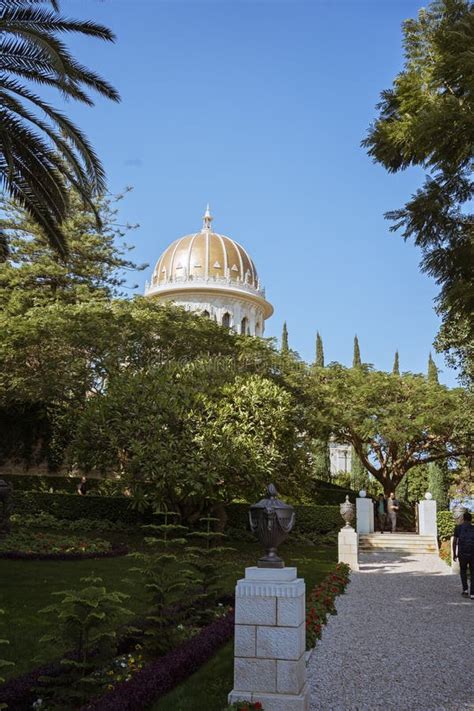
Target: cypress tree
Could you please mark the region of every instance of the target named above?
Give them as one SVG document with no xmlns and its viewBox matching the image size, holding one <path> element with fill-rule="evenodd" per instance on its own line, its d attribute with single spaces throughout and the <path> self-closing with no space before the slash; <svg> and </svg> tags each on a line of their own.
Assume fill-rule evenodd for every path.
<svg viewBox="0 0 474 711">
<path fill-rule="evenodd" d="M 448 507 L 449 472 L 446 463 L 431 462 L 428 466 L 428 488 L 437 504 L 439 509 L 447 509 Z"/>
<path fill-rule="evenodd" d="M 320 367 L 324 367 L 325 363 L 324 362 L 324 355 L 323 342 L 319 332 L 317 332 L 316 339 L 316 358 L 315 362 L 316 366 Z"/>
<path fill-rule="evenodd" d="M 359 344 L 357 335 L 355 335 L 354 340 L 353 358 L 353 362 L 352 367 L 355 368 L 359 367 L 362 365 L 361 360 Z"/>
<path fill-rule="evenodd" d="M 395 353 L 393 368 L 392 373 L 398 375 L 400 375 L 399 364 L 399 356 L 398 349 Z"/>
<path fill-rule="evenodd" d="M 429 356 L 428 365 L 427 378 L 430 383 L 439 384 L 438 375 L 438 370 L 430 351 Z"/>
<path fill-rule="evenodd" d="M 367 489 L 369 479 L 368 478 L 368 474 L 362 463 L 359 458 L 354 448 L 352 446 L 351 451 L 351 485 L 353 489 L 357 492 L 362 489 Z"/>
<path fill-rule="evenodd" d="M 331 481 L 331 469 L 330 462 L 329 443 L 325 440 L 313 440 L 313 470 L 315 478 L 324 481 Z"/>
<path fill-rule="evenodd" d="M 281 352 L 284 353 L 288 353 L 289 351 L 288 336 L 288 332 L 286 322 L 286 320 L 283 324 L 282 334 L 281 341 Z"/>
</svg>

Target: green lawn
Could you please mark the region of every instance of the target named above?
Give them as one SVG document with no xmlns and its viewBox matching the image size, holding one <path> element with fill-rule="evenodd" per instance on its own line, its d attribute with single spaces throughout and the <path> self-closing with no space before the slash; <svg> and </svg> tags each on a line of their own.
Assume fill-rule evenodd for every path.
<svg viewBox="0 0 474 711">
<path fill-rule="evenodd" d="M 76 561 L 20 561 L 0 560 L 0 606 L 6 613 L 1 619 L 2 627 L 0 636 L 10 640 L 10 646 L 2 648 L 2 656 L 16 662 L 13 668 L 5 667 L 5 675 L 15 676 L 25 672 L 38 664 L 38 654 L 42 652 L 42 660 L 60 657 L 61 649 L 47 649 L 38 639 L 47 632 L 47 620 L 37 612 L 52 602 L 51 592 L 80 587 L 79 579 L 92 573 L 101 576 L 109 589 L 124 591 L 132 595 L 126 606 L 139 614 L 145 610 L 145 600 L 142 587 L 134 582 L 129 570 L 135 562 L 126 556 L 117 558 Z M 232 643 L 224 647 L 209 663 L 154 707 L 164 711 L 192 711 L 198 708 L 204 708 L 208 711 L 221 711 L 225 703 L 227 693 L 232 687 Z M 326 548 L 290 543 L 280 549 L 287 565 L 297 565 L 298 574 L 306 579 L 308 590 L 312 587 L 333 567 L 336 560 L 336 547 Z M 225 576 L 225 587 L 228 592 L 233 592 L 236 580 L 243 576 L 245 566 L 254 564 L 261 551 L 256 543 L 232 543 L 237 550 L 228 554 L 231 564 Z"/>
</svg>

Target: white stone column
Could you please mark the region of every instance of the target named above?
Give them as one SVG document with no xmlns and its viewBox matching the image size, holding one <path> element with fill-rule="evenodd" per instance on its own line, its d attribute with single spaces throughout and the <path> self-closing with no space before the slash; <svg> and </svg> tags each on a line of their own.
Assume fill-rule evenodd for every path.
<svg viewBox="0 0 474 711">
<path fill-rule="evenodd" d="M 437 505 L 435 500 L 429 498 L 419 502 L 418 506 L 419 518 L 419 534 L 422 535 L 433 536 L 437 538 Z"/>
<path fill-rule="evenodd" d="M 372 499 L 360 497 L 356 499 L 356 518 L 357 534 L 369 534 L 374 532 L 374 507 Z"/>
<path fill-rule="evenodd" d="M 237 581 L 235 609 L 235 634 L 234 687 L 228 696 L 229 703 L 241 700 L 260 702 L 266 711 L 309 711 L 309 688 L 306 681 L 305 648 L 306 640 L 305 581 L 297 577 L 297 570 L 293 567 L 277 569 L 246 567 L 245 578 Z"/>
<path fill-rule="evenodd" d="M 451 562 L 451 573 L 459 575 L 460 573 L 459 559 L 458 558 L 455 562 L 454 560 L 452 556 L 453 556 L 453 544 L 454 536 L 451 536 L 450 539 Z"/>
<path fill-rule="evenodd" d="M 359 571 L 358 550 L 358 533 L 350 526 L 346 526 L 338 533 L 338 561 L 348 564 L 352 570 Z"/>
</svg>

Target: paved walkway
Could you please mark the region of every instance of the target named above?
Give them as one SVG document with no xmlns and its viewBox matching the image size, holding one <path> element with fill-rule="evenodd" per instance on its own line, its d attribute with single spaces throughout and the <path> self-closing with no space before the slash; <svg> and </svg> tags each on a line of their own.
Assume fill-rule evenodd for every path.
<svg viewBox="0 0 474 711">
<path fill-rule="evenodd" d="M 462 597 L 459 576 L 451 574 L 450 569 L 437 555 L 411 555 L 379 552 L 362 554 L 360 572 L 351 574 L 351 582 L 345 594 L 339 597 L 337 603 L 338 615 L 331 617 L 309 663 L 308 675 L 311 688 L 311 711 L 371 711 L 375 709 L 406 711 L 459 711 L 474 708 L 474 601 Z"/>
</svg>

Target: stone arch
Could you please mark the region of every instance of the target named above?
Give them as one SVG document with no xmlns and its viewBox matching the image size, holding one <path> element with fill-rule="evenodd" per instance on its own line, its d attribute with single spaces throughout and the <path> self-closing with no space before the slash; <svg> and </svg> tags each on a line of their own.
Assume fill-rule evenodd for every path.
<svg viewBox="0 0 474 711">
<path fill-rule="evenodd" d="M 226 328 L 230 328 L 231 324 L 231 315 L 229 312 L 225 312 L 222 317 L 222 326 Z"/>
</svg>

